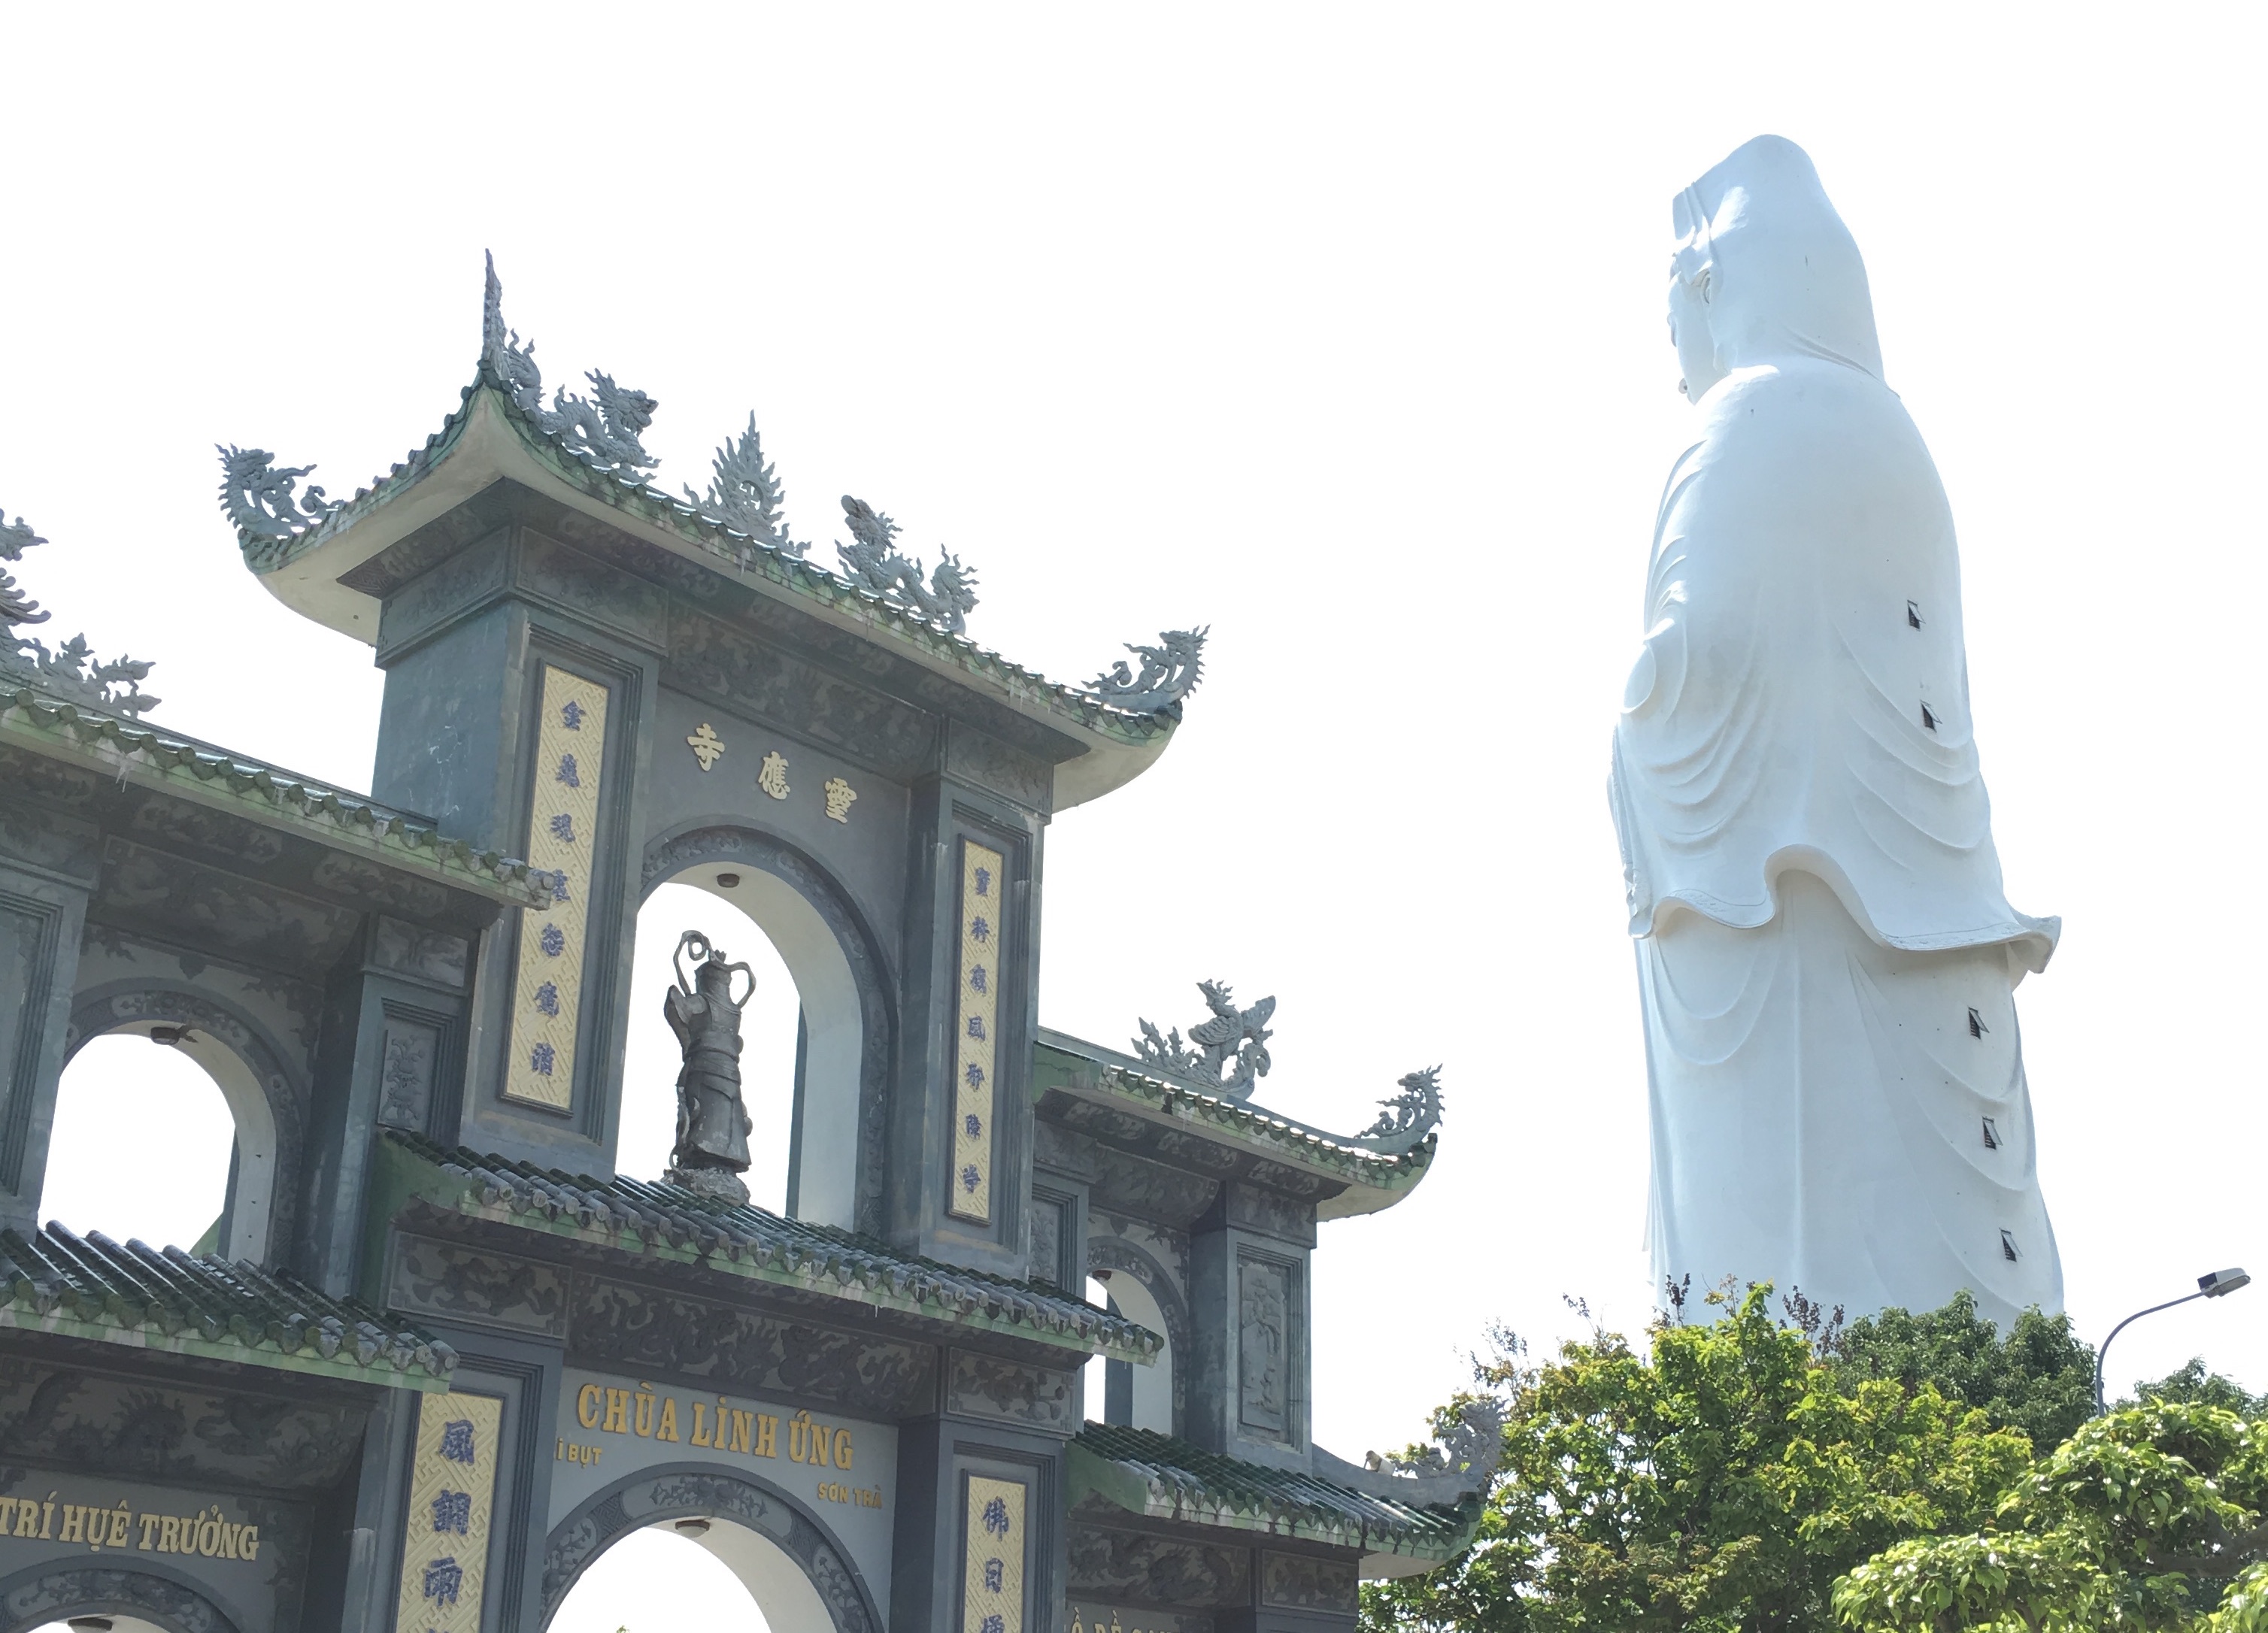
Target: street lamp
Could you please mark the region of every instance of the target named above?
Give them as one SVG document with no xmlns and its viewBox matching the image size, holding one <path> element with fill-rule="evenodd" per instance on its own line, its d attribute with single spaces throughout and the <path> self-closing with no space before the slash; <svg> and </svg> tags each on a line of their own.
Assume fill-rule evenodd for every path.
<svg viewBox="0 0 2268 1633">
<path fill-rule="evenodd" d="M 2141 1317 L 2202 1298 L 2220 1298 L 2248 1285 L 2251 1278 L 2242 1269 L 2228 1269 L 2205 1274 L 2198 1278 L 2198 1291 L 2137 1312 L 2117 1325 L 2097 1350 L 2095 1374 L 2095 1401 L 2096 1416 L 2106 1410 L 2103 1394 L 2104 1360 L 2111 1342 L 2124 1328 Z"/>
</svg>

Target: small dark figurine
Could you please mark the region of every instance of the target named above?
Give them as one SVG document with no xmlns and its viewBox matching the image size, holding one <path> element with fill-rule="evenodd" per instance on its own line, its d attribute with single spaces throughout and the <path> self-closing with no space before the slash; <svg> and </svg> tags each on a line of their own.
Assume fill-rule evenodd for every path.
<svg viewBox="0 0 2268 1633">
<path fill-rule="evenodd" d="M 749 1195 L 739 1176 L 751 1165 L 747 1139 L 752 1125 L 742 1101 L 739 1058 L 741 1050 L 740 1016 L 755 986 L 752 971 L 746 963 L 733 963 L 700 932 L 688 931 L 673 957 L 678 984 L 665 996 L 665 1015 L 681 1046 L 684 1060 L 678 1081 L 679 1107 L 675 1144 L 666 1181 L 730 1202 L 747 1203 Z M 730 993 L 734 972 L 748 977 L 747 989 L 736 1001 Z M 689 947 L 700 961 L 689 982 L 682 959 Z"/>
</svg>

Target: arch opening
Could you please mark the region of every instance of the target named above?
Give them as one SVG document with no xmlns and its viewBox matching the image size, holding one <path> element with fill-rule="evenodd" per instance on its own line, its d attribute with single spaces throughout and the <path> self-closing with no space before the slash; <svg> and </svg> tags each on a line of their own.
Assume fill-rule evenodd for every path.
<svg viewBox="0 0 2268 1633">
<path fill-rule="evenodd" d="M 759 961 L 720 935 L 733 957 L 756 967 L 759 990 L 743 1026 L 742 1085 L 760 1135 L 765 1125 L 765 1070 L 784 1085 L 785 1116 L 771 1123 L 785 1136 L 777 1147 L 785 1169 L 776 1191 L 759 1190 L 753 1165 L 749 1183 L 754 1198 L 795 1217 L 847 1229 L 878 1228 L 879 1182 L 865 1167 L 875 1156 L 880 1073 L 887 1062 L 887 1020 L 880 1011 L 878 958 L 830 882 L 807 859 L 748 829 L 697 828 L 649 849 L 645 898 L 640 910 L 631 1046 L 644 1026 L 653 1041 L 624 1090 L 623 1129 L 628 1129 L 634 1093 L 650 1107 L 660 1063 L 666 1060 L 673 1136 L 678 1052 L 659 1016 L 666 960 L 681 931 L 716 919 L 715 908 L 692 894 L 703 893 L 731 908 L 755 931 L 747 945 L 766 943 L 774 957 L 772 989 L 792 994 L 786 1030 L 792 1049 L 758 1041 L 748 1023 L 763 1019 L 766 982 Z"/>
<path fill-rule="evenodd" d="M 1099 1363 L 1102 1372 L 1102 1421 L 1171 1435 L 1175 1433 L 1173 1328 L 1153 1291 L 1133 1274 L 1104 1269 L 1096 1273 L 1108 1311 L 1160 1335 L 1166 1342 L 1148 1367 L 1115 1359 L 1089 1362 L 1090 1373 Z"/>
<path fill-rule="evenodd" d="M 816 1594 L 794 1563 L 767 1540 L 731 1520 L 660 1521 L 622 1536 L 584 1570 L 548 1624 L 549 1633 L 613 1633 L 652 1623 L 715 1629 L 721 1633 L 833 1633 Z M 766 1551 L 777 1557 L 777 1568 L 761 1556 Z M 798 1602 L 798 1590 L 810 1605 Z"/>
<path fill-rule="evenodd" d="M 260 1072 L 224 1040 L 197 1025 L 135 1019 L 78 1041 L 59 1081 L 38 1216 L 72 1228 L 260 1262 L 268 1256 L 276 1197 L 279 1140 L 276 1114 Z"/>
</svg>

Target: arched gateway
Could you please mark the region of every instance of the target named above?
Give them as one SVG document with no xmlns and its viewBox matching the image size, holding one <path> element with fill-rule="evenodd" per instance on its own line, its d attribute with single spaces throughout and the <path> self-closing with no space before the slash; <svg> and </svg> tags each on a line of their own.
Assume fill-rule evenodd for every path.
<svg viewBox="0 0 2268 1633">
<path fill-rule="evenodd" d="M 346 504 L 302 497 L 264 452 L 223 451 L 244 562 L 285 607 L 372 644 L 386 677 L 374 798 L 345 793 L 138 723 L 139 699 L 0 651 L 0 1632 L 81 1614 L 195 1632 L 539 1633 L 588 1563 L 640 1526 L 681 1526 L 743 1576 L 783 1633 L 1323 1633 L 1352 1627 L 1359 1577 L 1425 1569 L 1463 1545 L 1484 1456 L 1417 1475 L 1358 1468 L 1310 1442 L 1308 1265 L 1318 1222 L 1390 1206 L 1429 1169 L 1439 1100 L 1421 1073 L 1366 1136 L 1328 1136 L 1246 1103 L 1266 1006 L 1240 1011 L 1217 987 L 1199 1050 L 1159 1039 L 1135 1059 L 1036 1026 L 1042 838 L 1056 814 L 1126 784 L 1167 747 L 1197 673 L 1201 636 L 1176 633 L 1084 689 L 1057 687 L 967 640 L 970 576 L 950 557 L 924 575 L 884 516 L 848 498 L 839 573 L 804 559 L 752 430 L 721 449 L 706 497 L 674 500 L 644 476 L 652 401 L 594 372 L 595 400 L 545 395 L 490 278 L 479 376 L 436 437 Z M 628 989 L 637 905 L 672 880 L 730 900 L 778 945 L 802 1006 L 786 1213 L 615 1169 L 626 1017 L 663 995 Z M 75 1039 L 125 1027 L 190 1048 L 231 1092 L 240 1166 L 224 1251 L 205 1257 L 34 1220 L 58 1072 Z M 1108 1404 L 1082 1398 L 1083 1365 L 1117 1363 Z M 1090 1273 L 1114 1277 L 1113 1311 L 1079 1298 Z M 0 577 L 0 619 L 30 616 Z"/>
</svg>

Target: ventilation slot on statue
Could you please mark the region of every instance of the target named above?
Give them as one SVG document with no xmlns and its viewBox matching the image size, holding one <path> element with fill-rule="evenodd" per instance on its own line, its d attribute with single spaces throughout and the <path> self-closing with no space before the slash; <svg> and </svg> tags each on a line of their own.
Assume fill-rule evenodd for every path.
<svg viewBox="0 0 2268 1633">
<path fill-rule="evenodd" d="M 2003 1258 L 2009 1262 L 2016 1262 L 2019 1259 L 2019 1252 L 2012 1233 L 2005 1228 L 1999 1232 Z"/>
<path fill-rule="evenodd" d="M 1982 1120 L 1983 1143 L 1988 1150 L 1999 1150 L 2001 1144 L 1993 1118 L 1984 1116 Z"/>
</svg>

